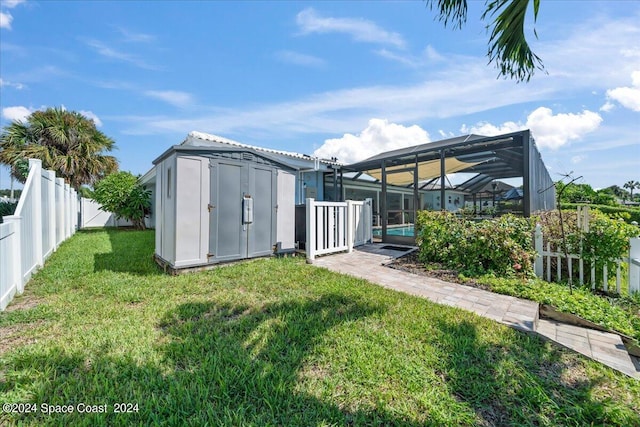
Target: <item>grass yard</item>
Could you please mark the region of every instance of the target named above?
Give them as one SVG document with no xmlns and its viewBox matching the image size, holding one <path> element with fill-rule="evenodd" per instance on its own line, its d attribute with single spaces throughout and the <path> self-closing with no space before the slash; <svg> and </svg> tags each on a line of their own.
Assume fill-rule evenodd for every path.
<svg viewBox="0 0 640 427">
<path fill-rule="evenodd" d="M 301 258 L 265 259 L 177 277 L 163 275 L 152 262 L 153 232 L 101 230 L 79 233 L 62 245 L 6 312 L 0 314 L 0 403 L 32 403 L 31 413 L 0 413 L 0 424 L 73 426 L 224 425 L 431 425 L 436 426 L 489 425 L 640 425 L 640 383 L 590 360 L 459 309 L 442 306 L 308 265 Z M 73 405 L 71 414 L 45 414 L 46 405 Z M 106 414 L 78 413 L 84 403 L 96 410 L 106 409 Z M 114 409 L 131 409 L 132 413 L 114 413 Z"/>
</svg>

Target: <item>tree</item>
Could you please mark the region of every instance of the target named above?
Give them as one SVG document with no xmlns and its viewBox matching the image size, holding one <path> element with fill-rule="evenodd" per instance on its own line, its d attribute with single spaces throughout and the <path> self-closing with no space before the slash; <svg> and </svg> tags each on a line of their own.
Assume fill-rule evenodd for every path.
<svg viewBox="0 0 640 427">
<path fill-rule="evenodd" d="M 110 175 L 96 183 L 92 198 L 101 205 L 101 210 L 108 212 L 112 212 L 119 218 L 123 218 L 131 221 L 136 229 L 145 229 L 144 219 L 150 212 L 150 191 L 144 189 L 140 184 L 137 177 L 128 172 L 121 171 Z"/>
<path fill-rule="evenodd" d="M 577 184 L 573 183 L 572 185 L 568 186 L 561 181 L 557 181 L 556 184 L 556 189 L 559 195 L 559 203 L 577 203 L 581 202 L 594 203 L 596 198 L 597 194 L 589 184 Z"/>
<path fill-rule="evenodd" d="M 499 75 L 512 78 L 518 82 L 529 81 L 536 69 L 545 70 L 541 60 L 531 49 L 524 32 L 524 27 L 527 10 L 531 2 L 533 3 L 533 19 L 535 24 L 539 10 L 540 0 L 485 0 L 485 10 L 481 16 L 481 20 L 493 19 L 491 23 L 486 28 L 491 30 L 487 55 L 490 63 L 495 63 L 499 70 Z M 427 4 L 432 10 L 437 9 L 438 18 L 446 26 L 450 24 L 455 28 L 461 28 L 467 21 L 467 0 L 425 0 Z M 535 30 L 533 34 L 537 37 Z"/>
<path fill-rule="evenodd" d="M 630 196 L 630 200 L 633 201 L 633 192 L 635 188 L 640 189 L 640 182 L 630 180 L 623 185 L 623 187 L 629 190 Z"/>
<path fill-rule="evenodd" d="M 112 151 L 115 147 L 114 141 L 98 130 L 94 122 L 79 113 L 57 108 L 50 108 L 46 110 L 33 112 L 25 121 L 14 121 L 3 129 L 0 139 L 0 162 L 9 166 L 14 177 L 23 182 L 25 178 L 18 167 L 27 158 L 41 159 L 44 168 L 53 170 L 76 190 L 83 184 L 93 185 L 95 182 L 118 169 L 117 158 L 103 153 Z"/>
<path fill-rule="evenodd" d="M 613 185 L 600 190 L 600 191 L 608 193 L 618 198 L 622 198 L 626 191 L 617 185 Z"/>
</svg>

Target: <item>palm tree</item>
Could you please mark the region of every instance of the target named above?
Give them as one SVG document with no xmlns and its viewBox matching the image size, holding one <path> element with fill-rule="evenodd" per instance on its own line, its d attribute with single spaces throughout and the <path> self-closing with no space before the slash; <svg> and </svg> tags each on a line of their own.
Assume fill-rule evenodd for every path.
<svg viewBox="0 0 640 427">
<path fill-rule="evenodd" d="M 79 113 L 56 108 L 33 112 L 24 122 L 16 121 L 5 127 L 0 135 L 0 162 L 9 166 L 13 176 L 23 181 L 26 177 L 20 170 L 25 158 L 41 159 L 44 168 L 53 170 L 76 190 L 83 185 L 91 185 L 108 174 L 118 170 L 118 163 L 115 157 L 103 154 L 112 151 L 115 147 L 115 142 L 97 129 L 94 122 Z"/>
<path fill-rule="evenodd" d="M 492 27 L 487 56 L 490 63 L 495 63 L 499 71 L 499 75 L 512 78 L 518 82 L 529 81 L 536 69 L 544 70 L 541 59 L 531 50 L 524 33 L 524 28 L 526 13 L 530 3 L 533 2 L 533 18 L 535 23 L 538 15 L 540 0 L 486 0 L 485 10 L 481 16 L 481 20 L 492 19 L 492 23 L 486 27 Z M 439 19 L 446 26 L 450 24 L 454 27 L 461 28 L 467 19 L 467 0 L 424 0 L 431 9 L 437 9 Z M 537 37 L 535 30 L 533 34 Z"/>
<path fill-rule="evenodd" d="M 623 185 L 624 188 L 629 189 L 630 196 L 630 200 L 633 201 L 633 192 L 635 188 L 640 189 L 640 182 L 636 181 L 630 180 Z"/>
</svg>

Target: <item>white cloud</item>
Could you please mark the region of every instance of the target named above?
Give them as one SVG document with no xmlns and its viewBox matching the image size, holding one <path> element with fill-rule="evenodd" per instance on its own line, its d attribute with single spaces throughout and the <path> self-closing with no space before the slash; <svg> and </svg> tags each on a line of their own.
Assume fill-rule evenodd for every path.
<svg viewBox="0 0 640 427">
<path fill-rule="evenodd" d="M 4 28 L 9 30 L 12 29 L 11 24 L 13 20 L 13 16 L 8 12 L 0 12 L 0 28 Z M 7 8 L 13 8 L 22 3 L 26 0 L 2 0 L 0 3 L 1 6 Z"/>
<path fill-rule="evenodd" d="M 442 61 L 446 58 L 438 52 L 433 46 L 429 45 L 428 45 L 426 49 L 425 48 L 424 53 L 427 59 L 431 61 Z"/>
<path fill-rule="evenodd" d="M 90 47 L 95 50 L 98 54 L 107 58 L 123 61 L 144 69 L 155 70 L 159 68 L 148 63 L 136 56 L 125 52 L 119 51 L 97 40 L 85 40 L 84 42 Z"/>
<path fill-rule="evenodd" d="M 103 123 L 96 114 L 91 111 L 81 110 L 78 112 L 87 118 L 93 120 L 97 128 L 98 127 L 102 127 Z"/>
<path fill-rule="evenodd" d="M 615 108 L 615 104 L 612 103 L 608 101 L 605 104 L 600 107 L 600 111 L 608 112 L 613 110 Z"/>
<path fill-rule="evenodd" d="M 314 56 L 292 51 L 284 50 L 276 53 L 276 57 L 283 62 L 292 64 L 297 65 L 309 67 L 321 67 L 325 66 L 325 61 L 322 59 Z"/>
<path fill-rule="evenodd" d="M 7 8 L 13 8 L 20 4 L 24 3 L 27 1 L 25 0 L 2 0 L 1 5 Z"/>
<path fill-rule="evenodd" d="M 581 162 L 587 158 L 587 156 L 583 155 L 576 155 L 571 157 L 571 163 L 573 164 L 577 164 Z"/>
<path fill-rule="evenodd" d="M 327 139 L 322 146 L 315 151 L 313 155 L 323 158 L 329 158 L 336 157 L 340 162 L 351 163 L 363 160 L 379 153 L 429 142 L 430 138 L 428 133 L 417 125 L 407 127 L 381 119 L 370 119 L 367 127 L 359 134 L 355 135 L 346 133 L 342 138 Z"/>
<path fill-rule="evenodd" d="M 594 112 L 586 110 L 579 114 L 567 113 L 560 113 L 554 116 L 551 109 L 544 107 L 539 107 L 528 116 L 527 121 L 527 127 L 531 129 L 538 145 L 538 146 L 553 149 L 557 149 L 573 140 L 579 140 L 585 135 L 596 130 L 600 125 L 602 121 L 602 117 L 598 114 Z"/>
<path fill-rule="evenodd" d="M 302 34 L 321 33 L 341 33 L 350 35 L 355 41 L 395 46 L 398 48 L 404 48 L 405 42 L 402 36 L 398 33 L 386 31 L 373 22 L 364 19 L 350 18 L 342 18 L 322 17 L 312 8 L 307 8 L 300 12 L 296 18 L 296 22 Z"/>
<path fill-rule="evenodd" d="M 156 37 L 152 35 L 144 33 L 139 33 L 131 31 L 121 27 L 118 27 L 117 30 L 121 33 L 124 38 L 124 41 L 128 42 L 137 43 L 149 43 L 155 41 Z"/>
<path fill-rule="evenodd" d="M 24 106 L 13 106 L 11 107 L 7 107 L 2 109 L 2 116 L 6 119 L 13 121 L 25 121 L 28 116 L 34 111 Z"/>
<path fill-rule="evenodd" d="M 620 87 L 608 90 L 606 91 L 607 99 L 607 103 L 600 109 L 604 109 L 609 105 L 613 106 L 610 100 L 616 101 L 624 107 L 634 111 L 640 112 L 640 71 L 634 71 L 631 76 L 632 78 L 632 87 Z"/>
<path fill-rule="evenodd" d="M 150 90 L 144 92 L 145 95 L 165 102 L 178 107 L 185 107 L 192 103 L 193 99 L 192 95 L 186 92 L 169 90 L 159 91 Z"/>
<path fill-rule="evenodd" d="M 513 132 L 525 129 L 530 129 L 539 147 L 555 150 L 574 140 L 578 140 L 587 134 L 596 130 L 602 122 L 602 118 L 599 114 L 586 110 L 578 114 L 570 113 L 561 113 L 554 115 L 551 109 L 544 107 L 539 107 L 528 115 L 526 123 L 506 122 L 498 126 L 485 122 L 469 127 L 462 125 L 461 132 L 490 136 Z"/>
<path fill-rule="evenodd" d="M 424 67 L 437 63 L 445 62 L 447 58 L 439 53 L 429 44 L 419 55 L 410 54 L 404 51 L 398 52 L 391 51 L 385 48 L 379 49 L 375 51 L 376 54 L 386 59 L 392 60 L 413 68 Z"/>
<path fill-rule="evenodd" d="M 7 12 L 0 12 L 0 28 L 1 28 L 11 29 L 11 24 L 13 20 L 13 18 L 11 14 Z"/>
<path fill-rule="evenodd" d="M 400 63 L 410 67 L 418 67 L 421 63 L 418 58 L 416 58 L 410 55 L 403 54 L 399 54 L 383 48 L 375 51 L 376 54 L 386 59 L 392 60 Z"/>
<path fill-rule="evenodd" d="M 24 89 L 25 86 L 21 83 L 16 83 L 4 80 L 1 77 L 0 79 L 0 88 L 3 87 L 12 87 L 18 90 L 20 90 Z"/>
<path fill-rule="evenodd" d="M 510 121 L 497 126 L 490 123 L 485 122 L 481 122 L 472 127 L 468 127 L 463 124 L 460 130 L 463 134 L 475 134 L 487 136 L 491 136 L 498 135 L 515 132 L 521 130 L 526 129 L 526 126 L 520 123 L 516 123 L 512 121 Z"/>
<path fill-rule="evenodd" d="M 577 22 L 569 30 L 569 36 L 564 39 L 551 39 L 533 48 L 541 56 L 549 76 L 545 78 L 535 78 L 529 83 L 541 80 L 547 80 L 558 88 L 600 88 L 615 87 L 626 83 L 631 72 L 639 68 L 640 51 L 637 47 L 640 36 L 639 15 L 613 19 L 597 14 L 595 18 Z M 539 72 L 536 76 L 543 77 Z"/>
</svg>

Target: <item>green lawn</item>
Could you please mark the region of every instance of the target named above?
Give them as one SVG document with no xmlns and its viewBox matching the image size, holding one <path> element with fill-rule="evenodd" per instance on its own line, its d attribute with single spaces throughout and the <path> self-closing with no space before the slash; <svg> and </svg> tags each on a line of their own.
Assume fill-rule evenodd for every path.
<svg viewBox="0 0 640 427">
<path fill-rule="evenodd" d="M 640 382 L 565 350 L 461 310 L 438 305 L 308 265 L 300 258 L 258 260 L 205 272 L 172 277 L 161 273 L 152 261 L 153 232 L 100 230 L 79 233 L 62 245 L 0 319 L 0 403 L 34 402 L 36 412 L 21 415 L 0 413 L 0 425 L 191 425 L 284 425 L 456 425 L 640 425 Z M 43 405 L 74 405 L 72 414 L 43 414 Z M 107 406 L 108 414 L 78 414 L 79 404 Z M 137 403 L 137 413 L 113 414 L 116 403 Z"/>
</svg>

